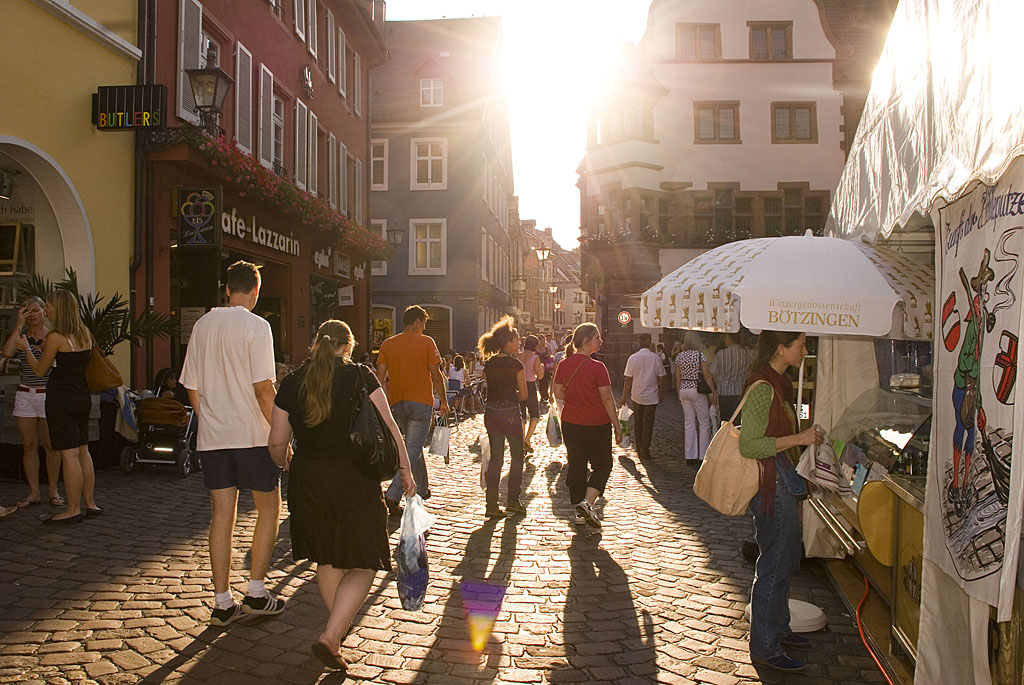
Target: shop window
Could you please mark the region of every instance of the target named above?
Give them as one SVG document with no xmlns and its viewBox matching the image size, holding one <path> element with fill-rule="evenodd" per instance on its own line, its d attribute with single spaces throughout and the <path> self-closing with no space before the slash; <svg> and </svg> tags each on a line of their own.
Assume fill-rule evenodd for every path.
<svg viewBox="0 0 1024 685">
<path fill-rule="evenodd" d="M 722 143 L 740 143 L 739 112 L 739 102 L 694 102 L 694 116 L 695 144 Z"/>
<path fill-rule="evenodd" d="M 410 260 L 409 275 L 446 275 L 446 219 L 412 219 L 410 223 Z"/>
<path fill-rule="evenodd" d="M 388 161 L 389 141 L 386 139 L 376 139 L 371 141 L 371 190 L 380 191 L 388 191 Z"/>
<path fill-rule="evenodd" d="M 783 103 L 779 102 L 771 104 L 772 126 L 772 143 L 817 143 L 816 112 L 816 106 L 815 102 Z"/>
<path fill-rule="evenodd" d="M 387 223 L 387 219 L 374 219 L 370 221 L 371 232 L 376 234 L 386 241 L 387 238 L 386 233 Z M 387 260 L 371 260 L 371 276 L 386 276 L 388 263 Z"/>
<path fill-rule="evenodd" d="M 433 139 L 415 139 L 411 140 L 412 156 L 412 165 L 410 190 L 447 190 L 447 138 L 435 138 Z"/>
<path fill-rule="evenodd" d="M 338 61 L 337 84 L 339 94 L 342 98 L 346 98 L 347 76 L 347 67 L 348 63 L 347 56 L 347 42 L 345 32 L 339 27 L 337 30 L 337 47 Z"/>
<path fill-rule="evenodd" d="M 425 108 L 430 107 L 441 107 L 443 104 L 443 79 L 439 78 L 426 78 L 420 80 L 420 106 Z"/>
<path fill-rule="evenodd" d="M 750 59 L 754 61 L 785 61 L 793 59 L 792 42 L 792 22 L 748 22 L 750 33 Z"/>
<path fill-rule="evenodd" d="M 720 26 L 716 24 L 705 24 L 679 23 L 675 26 L 677 30 L 677 58 L 686 61 L 712 61 L 721 60 L 721 41 Z"/>
</svg>

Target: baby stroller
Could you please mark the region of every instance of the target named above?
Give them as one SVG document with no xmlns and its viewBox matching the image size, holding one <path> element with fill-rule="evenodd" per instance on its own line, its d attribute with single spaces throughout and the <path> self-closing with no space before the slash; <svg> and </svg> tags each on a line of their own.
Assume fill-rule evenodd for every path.
<svg viewBox="0 0 1024 685">
<path fill-rule="evenodd" d="M 195 453 L 196 439 L 196 418 L 192 408 L 171 399 L 148 397 L 138 401 L 136 407 L 136 418 L 139 432 L 138 442 L 123 449 L 120 458 L 120 470 L 127 475 L 132 472 L 136 464 L 174 465 L 180 477 L 187 477 L 193 469 L 200 470 L 201 466 Z"/>
</svg>

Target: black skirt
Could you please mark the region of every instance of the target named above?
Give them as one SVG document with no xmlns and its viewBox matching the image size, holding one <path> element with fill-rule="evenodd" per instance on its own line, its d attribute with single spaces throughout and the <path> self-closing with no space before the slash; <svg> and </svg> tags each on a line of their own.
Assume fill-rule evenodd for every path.
<svg viewBox="0 0 1024 685">
<path fill-rule="evenodd" d="M 304 457 L 298 452 L 291 463 L 288 484 L 288 503 L 294 561 L 306 559 L 337 568 L 391 571 L 387 523 L 387 512 L 383 499 L 381 483 L 366 477 L 345 456 L 329 459 Z"/>
</svg>

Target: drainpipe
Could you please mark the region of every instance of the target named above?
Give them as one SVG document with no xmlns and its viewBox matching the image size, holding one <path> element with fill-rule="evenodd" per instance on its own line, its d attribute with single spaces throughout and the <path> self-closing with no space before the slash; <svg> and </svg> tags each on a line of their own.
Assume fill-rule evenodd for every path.
<svg viewBox="0 0 1024 685">
<path fill-rule="evenodd" d="M 145 133 L 138 130 L 135 134 L 134 184 L 135 188 L 133 212 L 133 254 L 130 266 L 129 308 L 133 320 L 137 314 L 137 303 L 136 280 L 137 273 L 142 264 L 142 243 L 145 239 L 144 231 L 147 199 L 144 155 L 145 151 Z M 137 65 L 137 84 L 144 85 L 151 82 L 150 77 L 153 56 L 151 44 L 154 29 L 152 0 L 139 0 L 137 27 L 137 34 L 142 51 L 142 56 Z M 135 371 L 136 352 L 134 345 L 130 345 L 130 386 L 136 386 Z"/>
</svg>

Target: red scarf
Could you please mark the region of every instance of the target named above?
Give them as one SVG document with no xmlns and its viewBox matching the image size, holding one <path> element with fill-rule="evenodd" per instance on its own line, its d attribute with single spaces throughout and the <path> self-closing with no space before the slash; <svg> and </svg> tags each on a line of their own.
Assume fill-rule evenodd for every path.
<svg viewBox="0 0 1024 685">
<path fill-rule="evenodd" d="M 764 381 L 770 384 L 774 392 L 769 414 L 769 418 L 764 436 L 777 438 L 795 434 L 796 429 L 790 414 L 786 409 L 783 402 L 790 405 L 796 400 L 792 381 L 784 375 L 779 373 L 769 364 L 764 364 L 751 374 L 748 380 L 748 386 L 756 381 Z M 758 460 L 760 470 L 759 481 L 759 491 L 761 495 L 761 512 L 774 516 L 774 503 L 776 492 L 776 458 L 764 458 Z M 793 455 L 788 455 L 791 460 Z"/>
</svg>

